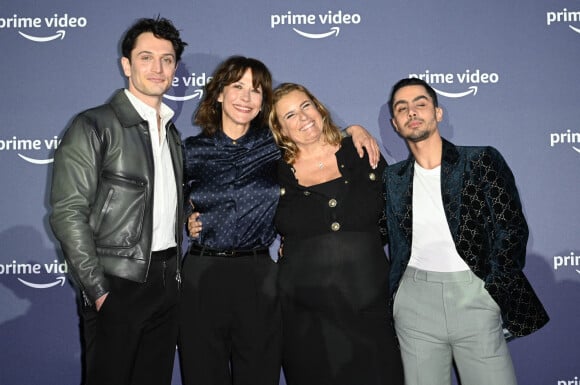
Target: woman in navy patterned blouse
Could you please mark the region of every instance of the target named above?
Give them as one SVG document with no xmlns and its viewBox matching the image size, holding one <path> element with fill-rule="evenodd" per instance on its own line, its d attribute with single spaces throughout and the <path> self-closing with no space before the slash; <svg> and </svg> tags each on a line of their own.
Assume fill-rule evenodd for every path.
<svg viewBox="0 0 580 385">
<path fill-rule="evenodd" d="M 180 347 L 182 378 L 184 384 L 231 384 L 233 376 L 235 384 L 278 385 L 280 369 L 280 315 L 276 287 L 277 265 L 270 257 L 268 247 L 276 237 L 273 221 L 279 195 L 279 188 L 276 181 L 276 163 L 281 155 L 266 124 L 271 104 L 272 86 L 271 74 L 265 65 L 258 60 L 236 56 L 228 59 L 217 68 L 195 115 L 195 124 L 201 127 L 202 133 L 184 141 L 185 193 L 192 211 L 201 216 L 203 228 L 196 237 L 190 239 L 189 252 L 184 261 Z"/>
</svg>

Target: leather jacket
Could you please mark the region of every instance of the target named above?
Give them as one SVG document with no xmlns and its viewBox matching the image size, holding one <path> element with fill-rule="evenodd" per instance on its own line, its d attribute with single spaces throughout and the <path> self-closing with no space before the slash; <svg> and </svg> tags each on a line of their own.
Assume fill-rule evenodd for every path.
<svg viewBox="0 0 580 385">
<path fill-rule="evenodd" d="M 108 103 L 82 112 L 74 118 L 55 153 L 51 194 L 52 211 L 50 221 L 54 233 L 60 242 L 69 270 L 86 300 L 92 302 L 109 291 L 106 274 L 138 282 L 146 282 L 151 256 L 153 219 L 154 163 L 148 124 L 133 107 L 123 90 L 118 90 Z M 178 203 L 175 228 L 177 247 L 181 248 L 183 216 L 183 166 L 180 136 L 172 122 L 166 125 L 167 137 L 174 169 Z M 178 267 L 176 279 L 180 280 Z"/>
</svg>

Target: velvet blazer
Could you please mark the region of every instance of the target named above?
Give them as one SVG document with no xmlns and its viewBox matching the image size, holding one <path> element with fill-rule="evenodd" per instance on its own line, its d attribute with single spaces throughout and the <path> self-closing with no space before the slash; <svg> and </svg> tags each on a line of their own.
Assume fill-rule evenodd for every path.
<svg viewBox="0 0 580 385">
<path fill-rule="evenodd" d="M 443 139 L 441 170 L 441 192 L 447 222 L 458 253 L 476 275 L 484 281 L 487 290 L 500 307 L 504 327 L 510 336 L 519 337 L 532 333 L 548 322 L 549 318 L 545 310 L 522 271 L 525 263 L 528 228 L 522 209 L 513 174 L 499 152 L 491 147 L 470 147 L 456 146 Z M 412 208 L 414 156 L 388 167 L 384 173 L 387 226 L 391 262 L 390 289 L 392 303 L 401 278 L 410 259 L 412 238 Z"/>
</svg>

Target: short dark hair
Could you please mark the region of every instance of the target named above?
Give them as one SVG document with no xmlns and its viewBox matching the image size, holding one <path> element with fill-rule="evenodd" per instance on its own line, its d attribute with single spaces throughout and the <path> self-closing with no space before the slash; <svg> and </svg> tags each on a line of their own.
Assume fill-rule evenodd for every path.
<svg viewBox="0 0 580 385">
<path fill-rule="evenodd" d="M 250 69 L 252 73 L 253 87 L 256 88 L 261 87 L 262 91 L 262 104 L 260 113 L 250 123 L 260 129 L 268 129 L 268 119 L 272 103 L 272 77 L 270 72 L 266 65 L 257 59 L 240 56 L 231 56 L 218 65 L 212 76 L 211 80 L 205 87 L 204 94 L 194 115 L 194 124 L 200 126 L 203 133 L 209 136 L 213 136 L 216 132 L 222 129 L 221 125 L 222 111 L 221 104 L 217 101 L 221 93 L 225 87 L 241 79 L 246 71 Z"/>
<path fill-rule="evenodd" d="M 179 62 L 182 54 L 187 43 L 181 40 L 179 31 L 178 31 L 170 20 L 158 16 L 157 18 L 142 18 L 138 20 L 128 29 L 123 38 L 121 46 L 122 55 L 131 61 L 131 52 L 134 48 L 138 37 L 143 33 L 150 32 L 156 37 L 162 39 L 170 41 L 172 43 L 176 57 L 176 62 Z"/>
<path fill-rule="evenodd" d="M 428 83 L 423 80 L 418 78 L 413 77 L 411 78 L 404 78 L 398 81 L 392 88 L 389 99 L 388 104 L 389 110 L 392 117 L 393 115 L 393 99 L 396 92 L 403 87 L 415 85 L 423 86 L 432 100 L 435 107 L 438 107 L 438 100 L 437 95 L 435 91 Z"/>
</svg>

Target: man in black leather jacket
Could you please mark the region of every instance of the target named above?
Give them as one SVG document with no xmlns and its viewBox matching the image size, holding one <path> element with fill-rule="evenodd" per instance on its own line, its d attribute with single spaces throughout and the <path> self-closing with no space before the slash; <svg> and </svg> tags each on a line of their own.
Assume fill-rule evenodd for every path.
<svg viewBox="0 0 580 385">
<path fill-rule="evenodd" d="M 174 112 L 162 102 L 162 96 L 171 86 L 177 65 L 186 44 L 181 39 L 178 31 L 168 19 L 139 19 L 126 33 L 122 42 L 122 69 L 128 80 L 128 89 L 117 91 L 108 103 L 78 114 L 68 128 L 55 154 L 51 195 L 52 212 L 50 219 L 53 230 L 60 243 L 70 272 L 84 299 L 81 314 L 85 353 L 85 381 L 86 385 L 103 384 L 136 384 L 169 385 L 171 381 L 177 334 L 177 315 L 180 279 L 179 262 L 183 220 L 182 171 L 181 143 L 179 134 L 171 121 Z"/>
</svg>

